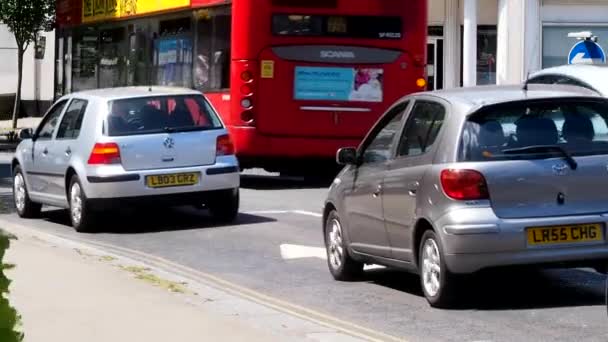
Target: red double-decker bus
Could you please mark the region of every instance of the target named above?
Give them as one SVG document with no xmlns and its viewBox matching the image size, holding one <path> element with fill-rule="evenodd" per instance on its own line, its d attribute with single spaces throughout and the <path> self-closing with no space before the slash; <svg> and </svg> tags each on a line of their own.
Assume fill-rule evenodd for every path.
<svg viewBox="0 0 608 342">
<path fill-rule="evenodd" d="M 238 157 L 243 168 L 261 167 L 268 170 L 289 173 L 316 173 L 320 171 L 334 171 L 332 162 L 339 147 L 356 146 L 386 108 L 401 96 L 424 89 L 427 18 L 427 0 L 233 0 L 231 6 L 232 18 L 230 82 L 229 94 L 221 92 L 207 94 L 221 114 L 233 137 Z"/>
<path fill-rule="evenodd" d="M 339 147 L 357 145 L 382 112 L 400 96 L 424 89 L 427 19 L 427 0 L 167 0 L 163 1 L 145 0 L 119 1 L 57 0 L 56 54 L 57 58 L 56 96 L 79 90 L 130 85 L 156 85 L 190 87 L 203 91 L 211 100 L 231 132 L 241 164 L 244 168 L 260 167 L 272 171 L 310 174 L 335 171 L 334 154 Z"/>
</svg>

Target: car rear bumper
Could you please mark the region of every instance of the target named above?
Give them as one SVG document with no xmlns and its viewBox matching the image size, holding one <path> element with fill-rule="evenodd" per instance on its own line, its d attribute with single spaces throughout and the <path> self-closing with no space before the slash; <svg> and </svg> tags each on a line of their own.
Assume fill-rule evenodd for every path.
<svg viewBox="0 0 608 342">
<path fill-rule="evenodd" d="M 87 170 L 87 177 L 80 177 L 87 199 L 106 199 L 137 198 L 144 199 L 148 197 L 152 198 L 160 196 L 183 195 L 194 193 L 202 193 L 212 191 L 238 188 L 240 184 L 240 171 L 235 157 L 222 157 L 216 164 L 207 166 L 147 170 L 127 172 L 119 165 L 99 167 Z M 198 183 L 194 185 L 159 188 L 148 187 L 146 183 L 146 177 L 154 175 L 181 174 L 184 173 L 199 173 Z"/>
<path fill-rule="evenodd" d="M 219 198 L 227 192 L 237 193 L 238 188 L 232 189 L 207 191 L 157 195 L 142 196 L 113 198 L 99 198 L 89 199 L 89 202 L 93 209 L 102 211 L 129 207 L 158 206 L 162 207 L 164 206 L 171 207 L 185 205 L 199 205 L 209 203 Z"/>
<path fill-rule="evenodd" d="M 608 247 L 606 234 L 608 225 L 608 214 L 537 218 L 513 219 L 502 219 L 497 217 L 491 208 L 469 208 L 453 211 L 434 222 L 439 231 L 445 256 L 446 264 L 449 270 L 456 273 L 472 273 L 485 268 L 504 266 L 568 263 L 584 265 L 591 265 L 603 260 L 608 261 Z M 585 224 L 598 223 L 603 224 L 604 241 L 541 246 L 528 245 L 527 228 L 532 227 L 537 227 Z M 468 218 L 466 223 L 461 222 L 463 217 Z"/>
</svg>

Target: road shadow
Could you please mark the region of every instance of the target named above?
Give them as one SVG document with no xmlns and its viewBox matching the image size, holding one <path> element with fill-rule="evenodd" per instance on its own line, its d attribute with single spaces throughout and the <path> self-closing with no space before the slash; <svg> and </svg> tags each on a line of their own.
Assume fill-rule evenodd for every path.
<svg viewBox="0 0 608 342">
<path fill-rule="evenodd" d="M 493 311 L 592 306 L 605 305 L 605 286 L 606 276 L 595 272 L 577 269 L 506 268 L 508 269 L 494 269 L 480 272 L 474 275 L 460 279 L 459 296 L 453 310 L 470 310 Z M 419 296 L 424 297 L 418 276 L 410 273 L 387 269 L 366 271 L 363 280 L 385 287 Z"/>
<path fill-rule="evenodd" d="M 133 209 L 117 211 L 107 211 L 100 214 L 95 229 L 94 233 L 128 234 L 156 233 L 161 232 L 194 230 L 225 227 L 231 227 L 274 222 L 277 220 L 269 217 L 240 213 L 236 221 L 229 224 L 224 224 L 216 221 L 204 210 L 177 207 L 175 208 L 165 208 L 161 210 L 159 208 L 137 209 Z M 43 212 L 42 217 L 46 221 L 65 226 L 71 228 L 71 224 L 69 214 L 67 210 L 51 210 Z"/>
<path fill-rule="evenodd" d="M 328 188 L 331 184 L 333 180 L 311 179 L 306 179 L 303 177 L 285 177 L 273 175 L 253 175 L 245 174 L 241 176 L 241 188 L 255 190 L 278 190 L 301 189 L 313 189 Z"/>
</svg>

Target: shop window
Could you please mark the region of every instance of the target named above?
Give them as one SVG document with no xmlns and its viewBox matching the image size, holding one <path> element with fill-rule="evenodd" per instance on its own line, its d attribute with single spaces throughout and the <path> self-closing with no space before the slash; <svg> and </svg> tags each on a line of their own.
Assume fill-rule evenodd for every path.
<svg viewBox="0 0 608 342">
<path fill-rule="evenodd" d="M 543 27 L 542 52 L 542 68 L 545 68 L 568 64 L 568 56 L 571 49 L 578 41 L 573 38 L 568 38 L 568 33 L 586 31 L 590 31 L 595 35 L 599 37 L 599 43 L 605 47 L 606 45 L 602 44 L 608 36 L 608 25 L 565 25 L 553 26 L 547 25 Z"/>
<path fill-rule="evenodd" d="M 97 88 L 98 70 L 98 32 L 93 28 L 87 27 L 75 31 L 73 40 L 72 59 L 72 91 L 78 91 Z"/>
<path fill-rule="evenodd" d="M 100 50 L 99 73 L 99 88 L 117 87 L 126 85 L 126 55 L 125 51 L 126 43 L 126 33 L 124 27 L 101 31 L 100 36 Z"/>
<path fill-rule="evenodd" d="M 496 84 L 496 66 L 497 44 L 497 26 L 487 25 L 479 25 L 477 31 L 477 85 L 485 85 Z M 461 27 L 461 53 L 463 48 L 462 43 L 464 38 L 463 35 L 463 27 Z M 461 55 L 461 81 L 462 79 L 462 53 Z"/>
<path fill-rule="evenodd" d="M 159 25 L 159 31 L 154 40 L 154 55 L 153 62 L 156 73 L 155 78 L 157 85 L 188 87 L 192 87 L 192 44 L 191 23 L 190 18 L 179 18 L 181 19 L 161 21 Z"/>
<path fill-rule="evenodd" d="M 211 91 L 229 88 L 231 52 L 230 49 L 231 21 L 232 19 L 229 7 L 220 7 L 199 12 L 197 23 L 197 53 L 195 63 L 195 86 L 198 90 L 205 91 Z"/>
</svg>

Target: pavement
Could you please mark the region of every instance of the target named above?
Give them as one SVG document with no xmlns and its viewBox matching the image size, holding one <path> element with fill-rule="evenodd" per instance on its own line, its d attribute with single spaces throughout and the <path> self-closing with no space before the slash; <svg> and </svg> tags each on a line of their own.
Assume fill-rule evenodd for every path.
<svg viewBox="0 0 608 342">
<path fill-rule="evenodd" d="M 11 281 L 9 300 L 22 317 L 22 326 L 19 330 L 25 333 L 26 341 L 98 342 L 113 341 L 273 341 L 358 341 L 358 339 L 306 321 L 239 298 L 200 283 L 193 283 L 128 258 L 118 256 L 81 244 L 13 226 L 8 229 L 19 237 L 11 243 L 5 261 L 17 266 L 6 273 Z"/>
</svg>

